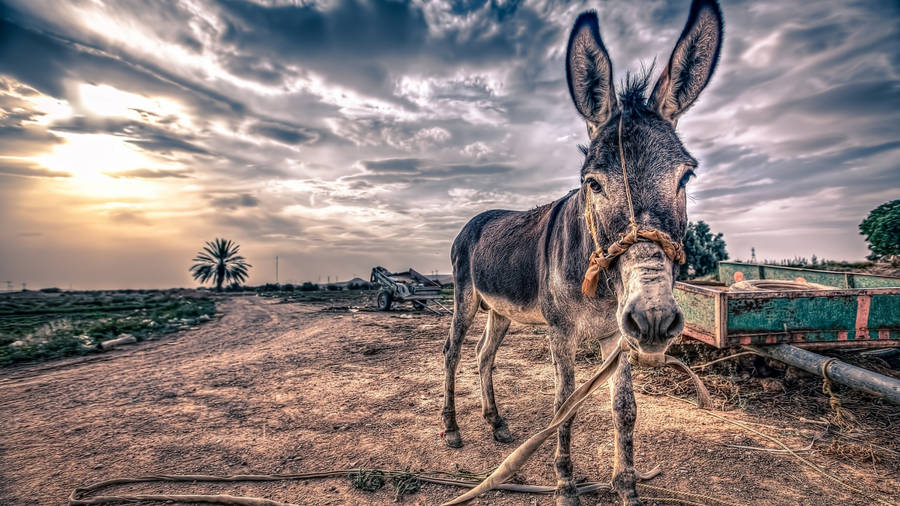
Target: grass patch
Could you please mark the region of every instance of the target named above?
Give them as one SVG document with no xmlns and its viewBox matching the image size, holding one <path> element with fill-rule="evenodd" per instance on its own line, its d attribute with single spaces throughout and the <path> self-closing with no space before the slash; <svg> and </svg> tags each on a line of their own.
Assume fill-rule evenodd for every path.
<svg viewBox="0 0 900 506">
<path fill-rule="evenodd" d="M 75 355 L 84 355 L 100 351 L 99 343 L 127 333 L 142 341 L 150 336 L 174 332 L 180 328 L 208 321 L 215 312 L 215 300 L 191 291 L 139 291 L 130 290 L 111 292 L 20 292 L 0 295 L 0 366 L 29 361 L 39 361 Z"/>
</svg>

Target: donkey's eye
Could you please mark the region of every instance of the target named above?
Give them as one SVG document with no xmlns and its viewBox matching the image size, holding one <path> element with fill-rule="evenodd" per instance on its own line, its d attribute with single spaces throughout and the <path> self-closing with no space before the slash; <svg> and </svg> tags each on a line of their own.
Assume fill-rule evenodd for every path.
<svg viewBox="0 0 900 506">
<path fill-rule="evenodd" d="M 695 176 L 694 170 L 690 170 L 685 171 L 680 180 L 678 184 L 678 191 L 685 187 L 689 180 Z"/>
<path fill-rule="evenodd" d="M 602 193 L 603 190 L 601 185 L 597 180 L 592 178 L 587 178 L 587 182 L 591 189 L 593 193 Z"/>
</svg>

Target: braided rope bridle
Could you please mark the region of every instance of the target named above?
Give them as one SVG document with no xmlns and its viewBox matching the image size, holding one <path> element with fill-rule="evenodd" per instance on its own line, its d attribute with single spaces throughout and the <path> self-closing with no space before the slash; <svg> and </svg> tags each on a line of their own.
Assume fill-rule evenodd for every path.
<svg viewBox="0 0 900 506">
<path fill-rule="evenodd" d="M 595 248 L 590 257 L 589 264 L 582 285 L 582 293 L 587 296 L 592 297 L 596 295 L 600 271 L 608 269 L 615 259 L 626 251 L 630 246 L 643 239 L 659 244 L 669 259 L 679 264 L 685 263 L 686 257 L 681 244 L 672 240 L 670 236 L 664 232 L 654 228 L 642 229 L 637 225 L 626 167 L 622 141 L 623 117 L 620 116 L 618 128 L 618 148 L 624 181 L 626 197 L 630 217 L 627 231 L 605 251 L 599 242 L 596 226 L 591 208 L 588 204 L 588 193 L 585 189 L 585 217 Z"/>
</svg>

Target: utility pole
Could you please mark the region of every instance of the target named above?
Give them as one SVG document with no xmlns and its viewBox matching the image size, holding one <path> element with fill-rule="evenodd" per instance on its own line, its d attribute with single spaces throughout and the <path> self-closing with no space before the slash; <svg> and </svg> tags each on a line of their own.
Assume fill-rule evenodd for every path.
<svg viewBox="0 0 900 506">
<path fill-rule="evenodd" d="M 750 262 L 755 264 L 757 261 L 755 251 L 755 247 L 751 247 L 751 258 Z"/>
<path fill-rule="evenodd" d="M 276 280 L 276 284 L 278 284 L 279 277 L 278 274 L 278 256 L 276 256 L 275 259 L 275 268 Z"/>
</svg>

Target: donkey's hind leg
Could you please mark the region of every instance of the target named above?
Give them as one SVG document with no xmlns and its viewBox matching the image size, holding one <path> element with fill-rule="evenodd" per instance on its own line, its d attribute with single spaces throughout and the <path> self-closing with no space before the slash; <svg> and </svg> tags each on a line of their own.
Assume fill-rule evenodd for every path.
<svg viewBox="0 0 900 506">
<path fill-rule="evenodd" d="M 463 444 L 456 419 L 455 400 L 455 378 L 460 355 L 460 349 L 466 333 L 473 321 L 480 302 L 471 283 L 460 283 L 458 279 L 454 302 L 454 313 L 448 338 L 443 348 L 445 380 L 444 389 L 444 403 L 442 411 L 442 417 L 445 441 L 448 446 L 459 449 Z"/>
<path fill-rule="evenodd" d="M 489 313 L 483 337 L 477 347 L 477 355 L 482 397 L 482 413 L 486 421 L 491 425 L 494 439 L 502 443 L 513 442 L 514 438 L 510 433 L 505 420 L 499 415 L 495 399 L 492 378 L 493 365 L 497 350 L 510 325 L 509 319 L 491 310 Z"/>
</svg>

